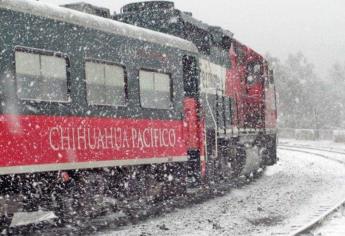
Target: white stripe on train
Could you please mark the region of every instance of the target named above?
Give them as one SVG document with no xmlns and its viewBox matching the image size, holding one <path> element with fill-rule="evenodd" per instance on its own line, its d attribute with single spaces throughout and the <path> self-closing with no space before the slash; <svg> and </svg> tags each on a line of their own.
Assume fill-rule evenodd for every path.
<svg viewBox="0 0 345 236">
<path fill-rule="evenodd" d="M 25 174 L 43 172 L 68 170 L 85 169 L 104 168 L 109 167 L 130 166 L 154 164 L 174 163 L 181 162 L 187 162 L 189 158 L 188 156 L 174 156 L 172 157 L 148 158 L 132 159 L 124 160 L 102 161 L 85 162 L 63 163 L 59 164 L 55 163 L 54 164 L 32 165 L 24 166 L 2 167 L 0 169 L 0 175 L 17 174 Z"/>
</svg>

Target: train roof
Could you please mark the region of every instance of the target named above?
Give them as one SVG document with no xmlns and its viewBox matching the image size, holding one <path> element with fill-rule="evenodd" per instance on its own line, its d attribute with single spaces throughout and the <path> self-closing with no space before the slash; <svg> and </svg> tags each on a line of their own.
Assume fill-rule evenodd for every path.
<svg viewBox="0 0 345 236">
<path fill-rule="evenodd" d="M 247 58 L 247 60 L 258 60 L 265 61 L 265 59 L 261 54 L 257 52 L 253 49 L 239 41 L 235 38 L 233 40 L 234 45 L 236 45 L 236 47 L 240 47 L 243 51 L 244 50 L 245 55 Z"/>
<path fill-rule="evenodd" d="M 213 45 L 224 46 L 228 49 L 231 44 L 231 40 L 233 37 L 233 33 L 227 30 L 217 26 L 211 26 L 193 17 L 192 12 L 185 12 L 175 8 L 174 2 L 157 0 L 159 1 L 140 1 L 128 4 L 122 7 L 120 14 L 114 14 L 113 18 L 119 21 L 141 26 L 142 27 L 147 28 L 166 33 L 191 41 L 196 45 L 201 52 L 208 51 L 209 46 Z"/>
<path fill-rule="evenodd" d="M 140 1 L 132 3 L 127 4 L 121 8 L 121 14 L 129 14 L 146 11 L 160 11 L 164 14 L 167 14 L 167 11 L 174 12 L 174 16 L 180 17 L 183 22 L 188 23 L 202 30 L 207 31 L 217 31 L 227 37 L 232 38 L 234 34 L 228 30 L 222 28 L 217 26 L 212 26 L 205 23 L 193 17 L 193 14 L 190 12 L 185 12 L 180 10 L 176 8 L 174 2 L 168 1 L 161 1 Z M 174 19 L 169 19 L 172 21 Z"/>
<path fill-rule="evenodd" d="M 194 44 L 186 40 L 173 36 L 146 29 L 109 19 L 89 14 L 66 8 L 29 0 L 0 0 L 0 8 L 21 12 L 34 15 L 78 25 L 84 27 L 91 28 L 118 35 L 149 42 L 176 48 L 195 53 L 198 53 L 198 50 Z"/>
</svg>

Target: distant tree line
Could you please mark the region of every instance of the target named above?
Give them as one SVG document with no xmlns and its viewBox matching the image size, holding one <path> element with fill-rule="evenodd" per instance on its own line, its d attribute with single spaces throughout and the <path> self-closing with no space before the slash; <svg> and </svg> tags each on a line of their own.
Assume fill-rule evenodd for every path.
<svg viewBox="0 0 345 236">
<path fill-rule="evenodd" d="M 315 73 L 314 67 L 301 52 L 289 55 L 287 59 L 283 62 L 269 55 L 267 57 L 274 71 L 278 102 L 278 119 L 279 127 L 284 128 L 306 128 L 329 129 L 345 128 L 345 66 L 338 63 L 331 66 L 325 78 L 322 78 Z"/>
</svg>

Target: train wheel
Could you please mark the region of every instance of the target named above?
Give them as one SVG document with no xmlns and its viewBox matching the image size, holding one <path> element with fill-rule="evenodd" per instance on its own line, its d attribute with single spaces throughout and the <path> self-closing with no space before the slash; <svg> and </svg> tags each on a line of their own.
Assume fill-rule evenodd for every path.
<svg viewBox="0 0 345 236">
<path fill-rule="evenodd" d="M 217 176 L 218 176 L 219 173 L 217 168 L 218 164 L 218 162 L 216 158 L 216 154 L 215 149 L 214 147 L 210 153 L 208 153 L 207 166 L 206 170 L 207 182 L 210 184 L 215 184 L 218 180 Z"/>
<path fill-rule="evenodd" d="M 79 184 L 79 191 L 81 194 L 79 201 L 79 205 L 81 205 L 82 215 L 91 216 L 95 213 L 99 212 L 102 207 L 103 198 L 105 197 L 105 189 L 106 189 L 104 176 L 100 173 L 96 172 L 84 172 L 81 176 Z"/>
<path fill-rule="evenodd" d="M 178 163 L 171 165 L 170 169 L 169 174 L 166 179 L 168 182 L 170 194 L 173 196 L 181 196 L 186 194 L 187 190 L 187 167 L 185 163 Z"/>
<path fill-rule="evenodd" d="M 244 147 L 240 146 L 236 147 L 231 148 L 231 155 L 230 153 L 231 161 L 230 159 L 231 165 L 231 170 L 232 178 L 236 178 L 239 177 L 244 167 L 246 160 L 246 152 Z"/>
<path fill-rule="evenodd" d="M 275 135 L 272 141 L 272 145 L 270 151 L 271 158 L 272 162 L 271 164 L 273 165 L 273 164 L 277 163 L 278 160 L 277 155 L 277 139 L 276 135 Z"/>
<path fill-rule="evenodd" d="M 160 172 L 161 178 L 158 179 L 160 179 L 162 184 L 161 195 L 161 199 L 164 200 L 168 200 L 174 197 L 178 196 L 185 195 L 187 191 L 187 167 L 185 163 L 175 163 L 173 164 L 168 164 L 164 165 L 164 170 Z"/>
<path fill-rule="evenodd" d="M 277 147 L 277 143 L 276 136 L 272 137 L 271 137 L 267 140 L 269 140 L 267 143 L 267 152 L 268 157 L 266 163 L 264 163 L 268 166 L 271 166 L 277 163 L 277 150 L 276 152 Z"/>
<path fill-rule="evenodd" d="M 0 233 L 1 231 L 3 235 L 10 235 L 12 234 L 10 226 L 11 222 L 11 217 L 12 219 L 13 215 L 9 215 L 7 216 L 1 216 L 0 219 Z"/>
<path fill-rule="evenodd" d="M 61 223 L 73 223 L 73 219 L 77 216 L 90 217 L 100 212 L 100 208 L 103 206 L 102 202 L 102 198 L 105 191 L 105 183 L 103 176 L 97 172 L 85 171 L 86 172 L 79 173 L 72 179 L 65 183 L 62 183 L 58 192 L 56 199 L 57 203 L 57 207 L 56 212 L 59 218 Z"/>
<path fill-rule="evenodd" d="M 63 183 L 62 183 L 58 186 L 57 187 L 56 191 L 56 195 L 54 198 L 55 203 L 56 201 L 55 208 L 55 212 L 59 219 L 58 224 L 64 225 L 66 223 L 72 223 L 74 222 L 74 218 L 78 213 L 78 211 L 80 208 L 78 204 L 80 197 L 81 199 L 81 194 L 78 189 L 77 187 L 76 180 L 72 179 L 70 181 Z"/>
</svg>

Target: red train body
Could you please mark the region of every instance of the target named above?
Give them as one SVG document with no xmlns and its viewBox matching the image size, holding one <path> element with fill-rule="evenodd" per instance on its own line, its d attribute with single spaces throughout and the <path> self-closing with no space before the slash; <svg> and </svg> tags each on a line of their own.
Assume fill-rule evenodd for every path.
<svg viewBox="0 0 345 236">
<path fill-rule="evenodd" d="M 276 118 L 273 117 L 266 112 L 267 108 L 267 100 L 269 100 L 273 103 L 275 103 L 274 86 L 272 91 L 273 78 L 269 79 L 269 70 L 267 61 L 262 56 L 238 41 L 234 39 L 230 53 L 232 67 L 228 73 L 227 92 L 230 96 L 234 97 L 236 101 L 237 112 L 235 122 L 239 128 L 243 128 L 266 129 L 266 124 L 271 123 L 270 128 L 274 128 L 276 124 L 272 123 Z M 271 105 L 269 109 L 275 109 Z"/>
<path fill-rule="evenodd" d="M 187 144 L 184 140 L 189 137 L 190 132 L 184 132 L 183 121 L 116 119 L 93 118 L 87 119 L 80 117 L 68 117 L 34 116 L 22 115 L 24 116 L 2 115 L 0 119 L 1 138 L 0 145 L 4 148 L 0 149 L 1 158 L 0 163 L 2 175 L 7 174 L 32 173 L 36 172 L 81 169 L 92 167 L 97 168 L 115 166 L 125 166 L 145 164 L 156 164 L 177 161 L 187 161 Z"/>
</svg>

